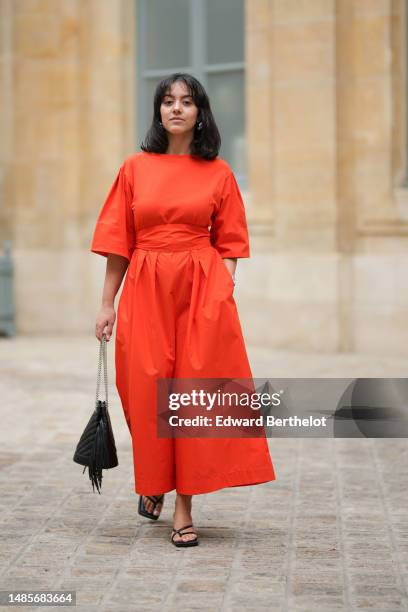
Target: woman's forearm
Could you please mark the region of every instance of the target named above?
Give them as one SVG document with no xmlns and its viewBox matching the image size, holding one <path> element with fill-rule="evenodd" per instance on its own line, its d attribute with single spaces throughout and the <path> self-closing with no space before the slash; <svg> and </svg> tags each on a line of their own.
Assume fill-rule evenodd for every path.
<svg viewBox="0 0 408 612">
<path fill-rule="evenodd" d="M 109 253 L 107 260 L 105 279 L 102 297 L 102 306 L 113 306 L 114 304 L 115 297 L 121 285 L 124 275 L 129 264 L 127 259 L 118 255 Z"/>
<path fill-rule="evenodd" d="M 237 262 L 237 258 L 224 258 L 223 261 L 224 261 L 227 268 L 231 275 L 234 276 L 236 268 Z"/>
</svg>

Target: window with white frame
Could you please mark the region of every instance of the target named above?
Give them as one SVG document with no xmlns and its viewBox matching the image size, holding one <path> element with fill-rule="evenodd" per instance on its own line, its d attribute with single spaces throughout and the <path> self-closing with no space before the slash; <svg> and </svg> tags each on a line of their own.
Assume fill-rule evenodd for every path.
<svg viewBox="0 0 408 612">
<path fill-rule="evenodd" d="M 244 20 L 244 0 L 137 0 L 138 40 L 137 44 L 138 142 L 142 140 L 153 118 L 153 98 L 156 85 L 163 78 L 174 72 L 188 72 L 197 78 L 204 86 L 209 96 L 212 110 L 222 138 L 220 154 L 231 166 L 241 187 L 246 187 L 245 97 Z"/>
</svg>

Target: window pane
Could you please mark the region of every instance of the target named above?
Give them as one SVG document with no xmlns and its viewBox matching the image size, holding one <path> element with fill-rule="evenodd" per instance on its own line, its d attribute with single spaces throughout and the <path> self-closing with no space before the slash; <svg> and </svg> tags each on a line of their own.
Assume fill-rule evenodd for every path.
<svg viewBox="0 0 408 612">
<path fill-rule="evenodd" d="M 231 166 L 237 177 L 242 178 L 246 172 L 245 114 L 245 108 L 244 103 L 245 99 L 243 70 L 235 72 L 225 72 L 208 75 L 208 92 L 214 116 L 221 134 L 222 142 L 220 154 Z"/>
<path fill-rule="evenodd" d="M 211 64 L 229 62 L 240 62 L 244 61 L 244 7 L 243 0 L 206 0 L 207 45 L 207 63 Z"/>
<path fill-rule="evenodd" d="M 146 57 L 145 69 L 163 69 L 189 65 L 190 0 L 148 0 L 144 2 L 145 26 L 144 34 L 146 41 L 145 49 Z"/>
</svg>

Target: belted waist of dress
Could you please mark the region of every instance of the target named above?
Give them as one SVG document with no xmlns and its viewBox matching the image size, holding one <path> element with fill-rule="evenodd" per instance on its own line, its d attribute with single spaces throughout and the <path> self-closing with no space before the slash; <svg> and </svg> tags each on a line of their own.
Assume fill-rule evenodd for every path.
<svg viewBox="0 0 408 612">
<path fill-rule="evenodd" d="M 150 250 L 179 251 L 194 249 L 199 249 L 211 246 L 210 237 L 210 233 L 208 227 L 183 223 L 163 223 L 141 228 L 136 230 L 136 241 L 135 248 Z"/>
</svg>

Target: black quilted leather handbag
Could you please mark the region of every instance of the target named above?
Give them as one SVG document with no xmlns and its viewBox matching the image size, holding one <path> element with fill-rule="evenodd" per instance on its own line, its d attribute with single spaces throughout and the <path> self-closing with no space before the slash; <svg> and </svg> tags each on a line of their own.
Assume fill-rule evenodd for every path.
<svg viewBox="0 0 408 612">
<path fill-rule="evenodd" d="M 84 466 L 83 474 L 87 467 L 94 492 L 95 492 L 95 486 L 99 494 L 101 493 L 102 479 L 102 470 L 112 468 L 118 466 L 118 461 L 117 454 L 108 408 L 108 380 L 107 375 L 106 334 L 103 334 L 100 344 L 99 360 L 97 377 L 96 400 L 95 409 L 78 443 L 74 454 L 73 461 Z M 102 360 L 104 365 L 105 400 L 98 399 L 99 394 Z"/>
</svg>

